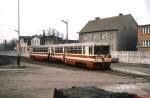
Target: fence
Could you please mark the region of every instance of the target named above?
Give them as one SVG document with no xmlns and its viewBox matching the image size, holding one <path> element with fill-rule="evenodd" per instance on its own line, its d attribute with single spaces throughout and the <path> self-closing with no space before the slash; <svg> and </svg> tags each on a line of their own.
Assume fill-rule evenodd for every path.
<svg viewBox="0 0 150 98">
<path fill-rule="evenodd" d="M 120 63 L 133 63 L 146 64 L 150 64 L 150 52 L 146 52 L 132 51 L 113 51 L 111 52 L 112 58 L 118 59 Z M 0 51 L 0 55 L 16 56 L 17 56 L 18 52 L 17 54 L 17 51 Z M 29 57 L 29 52 L 21 52 L 21 56 L 28 57 Z"/>
<path fill-rule="evenodd" d="M 146 52 L 132 51 L 113 51 L 112 53 L 111 51 L 112 58 L 116 58 L 120 61 L 118 62 L 125 63 L 133 63 L 146 64 L 150 64 L 150 52 Z"/>
</svg>

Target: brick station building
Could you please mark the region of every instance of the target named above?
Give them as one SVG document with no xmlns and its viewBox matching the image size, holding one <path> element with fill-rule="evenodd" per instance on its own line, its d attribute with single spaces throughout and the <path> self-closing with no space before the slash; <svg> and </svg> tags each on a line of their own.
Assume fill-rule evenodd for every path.
<svg viewBox="0 0 150 98">
<path fill-rule="evenodd" d="M 137 44 L 138 47 L 138 51 L 150 51 L 150 24 L 146 25 L 139 25 L 138 28 L 138 46 Z"/>
</svg>

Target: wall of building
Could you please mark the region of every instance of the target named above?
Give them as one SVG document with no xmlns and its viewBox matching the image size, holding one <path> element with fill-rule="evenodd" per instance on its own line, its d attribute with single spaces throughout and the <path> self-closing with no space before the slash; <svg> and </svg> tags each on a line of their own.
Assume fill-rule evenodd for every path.
<svg viewBox="0 0 150 98">
<path fill-rule="evenodd" d="M 27 41 L 26 43 L 22 37 L 20 40 L 20 45 L 21 51 L 27 51 L 28 49 Z"/>
<path fill-rule="evenodd" d="M 36 37 L 35 37 L 31 39 L 31 46 L 36 45 L 40 45 L 40 38 Z"/>
<path fill-rule="evenodd" d="M 149 26 L 140 26 L 140 27 L 138 27 L 138 51 L 150 51 L 150 25 Z M 145 30 L 145 29 L 147 29 Z M 146 28 L 145 27 L 146 27 Z M 147 27 L 148 27 L 148 28 Z"/>
<path fill-rule="evenodd" d="M 118 47 L 118 51 L 135 51 L 137 47 L 137 24 L 132 17 L 128 18 L 127 18 L 123 24 L 122 22 L 122 26 L 121 24 L 118 31 L 118 37 L 117 40 L 118 38 L 117 43 Z"/>
<path fill-rule="evenodd" d="M 93 42 L 99 42 L 110 45 L 111 52 L 112 51 L 116 51 L 117 50 L 116 41 L 116 37 L 117 31 L 107 31 L 103 32 L 97 32 L 85 33 L 81 33 L 79 34 L 79 38 L 80 42 L 84 43 Z"/>
</svg>

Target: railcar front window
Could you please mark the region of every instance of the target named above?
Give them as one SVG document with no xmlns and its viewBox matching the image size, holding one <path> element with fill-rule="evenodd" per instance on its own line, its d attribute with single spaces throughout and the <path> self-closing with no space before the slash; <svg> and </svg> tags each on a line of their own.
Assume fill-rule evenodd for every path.
<svg viewBox="0 0 150 98">
<path fill-rule="evenodd" d="M 105 54 L 109 54 L 109 46 L 94 46 L 94 55 Z"/>
</svg>

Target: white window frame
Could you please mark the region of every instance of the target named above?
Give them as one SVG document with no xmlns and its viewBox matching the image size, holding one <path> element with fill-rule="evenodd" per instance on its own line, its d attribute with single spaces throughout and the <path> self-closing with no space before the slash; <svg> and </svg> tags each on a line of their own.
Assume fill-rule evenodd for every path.
<svg viewBox="0 0 150 98">
<path fill-rule="evenodd" d="M 93 39 L 95 42 L 96 38 L 96 33 L 93 33 Z"/>
<path fill-rule="evenodd" d="M 144 43 L 145 43 L 143 39 L 142 41 L 142 47 L 144 47 Z"/>
<path fill-rule="evenodd" d="M 146 33 L 148 33 L 148 27 L 146 27 Z"/>
<path fill-rule="evenodd" d="M 146 41 L 144 39 L 144 47 L 146 47 Z"/>
<path fill-rule="evenodd" d="M 102 33 L 101 38 L 103 41 L 105 33 Z"/>
<path fill-rule="evenodd" d="M 112 41 L 113 37 L 113 32 L 110 32 L 110 38 Z"/>
<path fill-rule="evenodd" d="M 145 34 L 145 31 L 144 27 L 142 28 L 143 34 Z"/>
<path fill-rule="evenodd" d="M 148 43 L 148 47 L 150 47 L 150 41 L 149 39 L 147 45 Z"/>
<path fill-rule="evenodd" d="M 87 41 L 87 34 L 84 34 L 83 37 L 84 40 Z"/>
<path fill-rule="evenodd" d="M 34 44 L 36 45 L 36 40 L 34 40 Z"/>
<path fill-rule="evenodd" d="M 150 33 L 150 26 L 146 27 L 148 28 L 148 33 Z"/>
<path fill-rule="evenodd" d="M 102 40 L 102 32 L 100 32 L 100 40 Z"/>
</svg>

